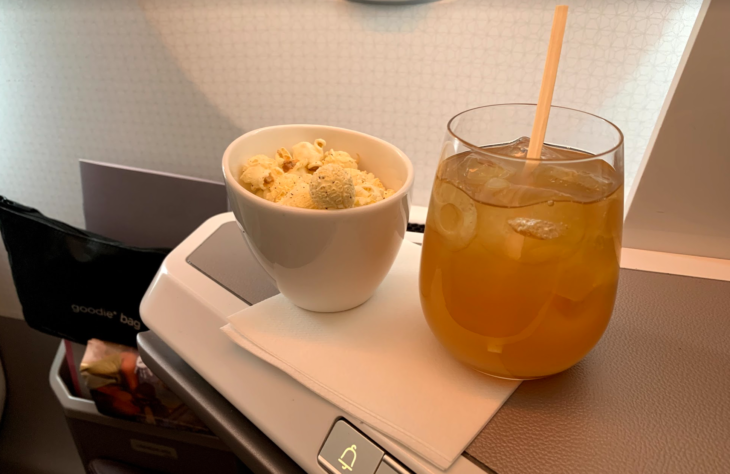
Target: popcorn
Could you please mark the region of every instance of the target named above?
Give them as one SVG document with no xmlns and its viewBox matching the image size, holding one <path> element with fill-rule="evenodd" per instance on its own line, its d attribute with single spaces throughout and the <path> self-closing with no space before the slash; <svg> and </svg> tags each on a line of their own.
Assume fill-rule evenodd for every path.
<svg viewBox="0 0 730 474">
<path fill-rule="evenodd" d="M 358 161 L 352 158 L 347 152 L 341 151 L 335 151 L 331 149 L 324 155 L 323 164 L 337 164 L 344 168 L 358 170 Z"/>
<path fill-rule="evenodd" d="M 359 207 L 380 201 L 388 197 L 395 192 L 392 190 L 387 190 L 382 184 L 379 179 L 372 174 L 361 170 L 348 168 L 347 170 L 353 180 L 355 191 L 355 207 Z"/>
<path fill-rule="evenodd" d="M 282 198 L 279 202 L 281 205 L 309 209 L 317 209 L 312 200 L 310 193 L 309 183 L 304 180 L 300 180 L 293 189 Z"/>
<path fill-rule="evenodd" d="M 289 171 L 295 167 L 296 163 L 286 148 L 281 148 L 276 151 L 277 161 L 281 163 L 282 171 L 285 173 Z"/>
<path fill-rule="evenodd" d="M 257 155 L 248 160 L 242 167 L 239 181 L 243 187 L 260 197 L 285 206 L 313 209 L 344 209 L 376 203 L 394 194 L 393 190 L 388 189 L 371 173 L 358 169 L 359 158 L 354 158 L 346 152 L 331 149 L 325 153 L 324 148 L 326 141 L 317 138 L 313 143 L 301 142 L 292 147 L 291 153 L 285 148 L 278 149 L 273 159 L 265 155 Z"/>
<path fill-rule="evenodd" d="M 264 155 L 257 155 L 248 160 L 241 174 L 240 180 L 243 185 L 249 185 L 251 191 L 255 193 L 266 189 L 273 183 L 275 179 L 283 174 L 283 170 L 277 166 L 276 161 Z"/>
<path fill-rule="evenodd" d="M 323 147 L 327 144 L 323 139 L 318 139 L 313 142 L 315 143 L 301 142 L 292 147 L 293 157 L 295 161 L 299 162 L 309 170 L 314 171 L 324 164 L 323 161 L 324 154 Z"/>
<path fill-rule="evenodd" d="M 352 178 L 344 168 L 336 164 L 327 164 L 317 169 L 312 177 L 309 188 L 311 197 L 314 204 L 320 209 L 345 209 L 353 207 L 355 199 L 355 189 Z"/>
<path fill-rule="evenodd" d="M 279 202 L 302 181 L 305 181 L 308 186 L 310 176 L 306 174 L 306 178 L 294 173 L 285 173 L 277 179 L 274 182 L 263 196 L 267 200 L 275 202 Z"/>
</svg>

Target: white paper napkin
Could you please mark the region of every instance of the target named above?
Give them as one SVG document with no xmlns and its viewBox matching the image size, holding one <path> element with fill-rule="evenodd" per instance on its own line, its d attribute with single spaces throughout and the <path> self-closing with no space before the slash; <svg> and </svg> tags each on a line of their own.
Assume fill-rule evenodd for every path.
<svg viewBox="0 0 730 474">
<path fill-rule="evenodd" d="M 315 313 L 298 308 L 280 294 L 229 317 L 229 324 L 222 329 L 240 346 L 283 371 L 310 389 L 348 413 L 406 446 L 441 469 L 448 469 L 520 383 L 492 378 L 478 373 L 457 362 L 435 339 L 422 314 L 418 292 L 419 246 L 405 241 L 391 271 L 372 298 L 362 306 L 340 313 Z"/>
</svg>

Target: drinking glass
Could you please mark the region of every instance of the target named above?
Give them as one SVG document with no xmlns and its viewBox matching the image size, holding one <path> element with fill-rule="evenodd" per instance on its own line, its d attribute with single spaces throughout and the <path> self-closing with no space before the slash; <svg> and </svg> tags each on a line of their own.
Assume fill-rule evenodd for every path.
<svg viewBox="0 0 730 474">
<path fill-rule="evenodd" d="M 493 376 L 512 379 L 535 379 L 560 372 L 579 362 L 598 342 L 612 314 L 618 282 L 623 218 L 623 135 L 615 125 L 597 116 L 576 110 L 553 106 L 540 159 L 526 158 L 535 110 L 535 104 L 504 104 L 475 108 L 458 114 L 449 121 L 429 206 L 420 270 L 420 297 L 427 321 L 439 341 L 458 359 L 477 370 Z"/>
</svg>

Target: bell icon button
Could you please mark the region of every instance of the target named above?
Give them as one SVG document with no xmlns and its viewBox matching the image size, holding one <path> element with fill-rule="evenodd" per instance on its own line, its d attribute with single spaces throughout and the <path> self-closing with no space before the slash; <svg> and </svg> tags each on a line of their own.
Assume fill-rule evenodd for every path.
<svg viewBox="0 0 730 474">
<path fill-rule="evenodd" d="M 385 454 L 383 450 L 345 420 L 341 418 L 335 422 L 320 451 L 318 458 L 319 464 L 330 474 L 375 474 Z"/>
<path fill-rule="evenodd" d="M 356 447 L 355 443 L 353 445 L 346 449 L 340 457 L 339 461 L 342 465 L 342 469 L 352 471 L 352 467 L 354 466 L 356 459 Z M 345 462 L 348 452 L 352 452 L 352 457 L 350 462 Z"/>
</svg>

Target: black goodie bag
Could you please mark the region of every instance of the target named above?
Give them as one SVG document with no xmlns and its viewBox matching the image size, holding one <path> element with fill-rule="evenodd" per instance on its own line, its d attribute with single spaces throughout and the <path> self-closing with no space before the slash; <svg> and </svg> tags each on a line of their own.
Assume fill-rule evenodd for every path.
<svg viewBox="0 0 730 474">
<path fill-rule="evenodd" d="M 33 328 L 46 333 L 84 344 L 91 338 L 95 338 L 136 347 L 136 333 L 147 329 L 141 321 L 139 310 L 141 299 L 169 250 L 136 248 L 71 226 L 45 216 L 36 210 L 0 197 L 0 230 L 8 254 L 13 277 L 26 322 Z"/>
</svg>

